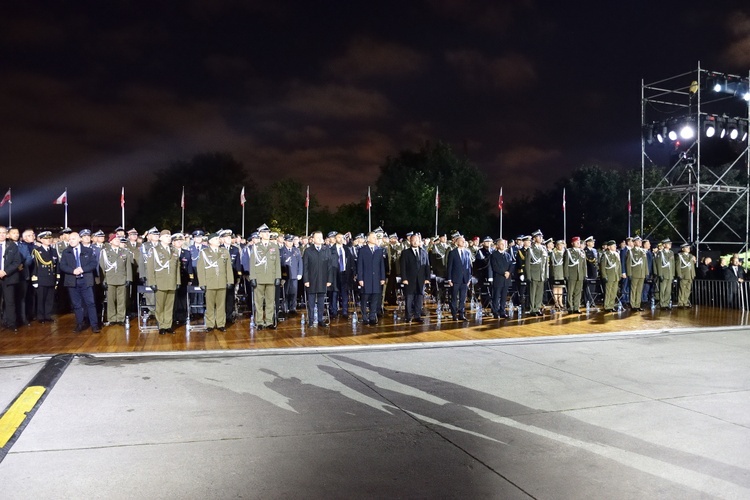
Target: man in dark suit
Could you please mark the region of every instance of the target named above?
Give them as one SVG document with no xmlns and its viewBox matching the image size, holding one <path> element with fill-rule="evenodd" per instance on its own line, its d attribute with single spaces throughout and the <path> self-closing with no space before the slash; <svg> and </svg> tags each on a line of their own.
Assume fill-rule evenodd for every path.
<svg viewBox="0 0 750 500">
<path fill-rule="evenodd" d="M 358 251 L 357 266 L 357 278 L 361 291 L 361 313 L 364 324 L 377 325 L 377 313 L 380 308 L 384 284 L 386 280 L 384 254 L 383 249 L 378 246 L 377 236 L 375 232 L 369 232 L 367 238 L 367 243 Z"/>
<path fill-rule="evenodd" d="M 471 280 L 471 256 L 463 236 L 459 235 L 456 239 L 456 247 L 448 253 L 447 274 L 448 286 L 452 287 L 451 307 L 452 319 L 457 320 L 466 321 L 465 312 L 465 305 L 468 286 Z"/>
<path fill-rule="evenodd" d="M 422 315 L 424 295 L 424 285 L 429 283 L 431 273 L 428 255 L 425 249 L 421 247 L 421 235 L 415 232 L 410 239 L 410 248 L 406 249 L 401 252 L 400 260 L 401 282 L 405 298 L 406 312 L 406 321 L 413 321 L 419 323 L 423 323 Z"/>
<path fill-rule="evenodd" d="M 62 253 L 59 263 L 60 270 L 65 273 L 64 285 L 68 290 L 76 320 L 76 326 L 73 331 L 77 333 L 85 330 L 85 319 L 87 316 L 93 332 L 97 333 L 101 331 L 97 315 L 93 291 L 94 281 L 94 273 L 99 265 L 92 248 L 80 245 L 80 235 L 76 232 L 71 232 L 69 239 L 69 245 Z"/>
<path fill-rule="evenodd" d="M 727 283 L 727 302 L 730 307 L 740 307 L 739 300 L 740 296 L 739 292 L 741 284 L 744 280 L 745 274 L 738 257 L 735 256 L 731 258 L 730 265 L 723 270 L 724 279 Z"/>
<path fill-rule="evenodd" d="M 314 326 L 314 309 L 317 304 L 318 316 L 318 326 L 323 327 L 329 326 L 324 321 L 325 296 L 333 281 L 333 270 L 332 255 L 330 249 L 324 245 L 322 232 L 316 231 L 313 235 L 313 244 L 306 249 L 303 255 L 303 282 L 307 295 L 308 326 Z"/>
<path fill-rule="evenodd" d="M 18 326 L 16 312 L 16 296 L 21 278 L 21 272 L 23 269 L 23 259 L 18 247 L 12 240 L 8 239 L 8 229 L 4 226 L 0 226 L 0 284 L 4 305 L 3 326 L 9 330 L 17 331 Z"/>
<path fill-rule="evenodd" d="M 348 306 L 349 295 L 353 281 L 356 268 L 356 262 L 346 245 L 344 235 L 340 233 L 334 232 L 329 234 L 329 238 L 335 239 L 335 244 L 331 246 L 331 255 L 333 266 L 333 283 L 330 295 L 331 315 L 332 319 L 337 317 L 339 313 L 339 301 L 342 318 L 348 319 L 349 315 Z"/>
<path fill-rule="evenodd" d="M 490 264 L 488 278 L 492 283 L 493 290 L 492 301 L 492 310 L 494 318 L 509 318 L 505 310 L 505 306 L 514 269 L 514 263 L 512 255 L 506 249 L 506 240 L 501 238 L 496 241 L 496 251 L 490 254 L 489 263 Z"/>
</svg>

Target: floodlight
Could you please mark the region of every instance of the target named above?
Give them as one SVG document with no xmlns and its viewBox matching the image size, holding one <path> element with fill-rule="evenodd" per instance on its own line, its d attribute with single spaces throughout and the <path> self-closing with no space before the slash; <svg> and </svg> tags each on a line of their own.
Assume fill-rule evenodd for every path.
<svg viewBox="0 0 750 500">
<path fill-rule="evenodd" d="M 709 138 L 714 137 L 717 130 L 715 117 L 711 116 L 707 116 L 704 120 L 704 125 L 703 129 L 704 131 L 704 135 Z"/>
<path fill-rule="evenodd" d="M 728 136 L 732 140 L 737 140 L 739 136 L 738 124 L 736 119 L 728 119 L 727 122 L 727 128 L 726 126 Z"/>
<path fill-rule="evenodd" d="M 695 132 L 692 122 L 688 121 L 681 125 L 679 131 L 679 135 L 681 139 L 688 140 L 695 138 Z"/>
</svg>

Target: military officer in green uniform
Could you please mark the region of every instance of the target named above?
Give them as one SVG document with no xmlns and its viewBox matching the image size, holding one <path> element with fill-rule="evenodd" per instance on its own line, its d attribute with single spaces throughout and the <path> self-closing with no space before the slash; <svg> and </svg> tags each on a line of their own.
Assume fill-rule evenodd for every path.
<svg viewBox="0 0 750 500">
<path fill-rule="evenodd" d="M 543 235 L 540 229 L 531 234 L 533 241 L 526 253 L 524 269 L 525 278 L 529 285 L 529 297 L 530 307 L 529 312 L 531 315 L 542 316 L 544 284 L 548 277 L 549 272 L 548 268 L 549 260 L 546 247 L 542 243 Z"/>
<path fill-rule="evenodd" d="M 251 286 L 254 290 L 255 312 L 255 324 L 259 329 L 276 327 L 274 319 L 275 311 L 276 288 L 281 284 L 281 262 L 279 248 L 275 242 L 270 242 L 270 228 L 264 223 L 258 230 L 260 237 L 260 242 L 254 245 L 249 256 L 249 278 Z"/>
<path fill-rule="evenodd" d="M 615 240 L 610 240 L 605 243 L 605 249 L 602 253 L 599 263 L 599 271 L 604 288 L 604 308 L 605 312 L 612 312 L 614 309 L 618 286 L 621 274 L 621 269 L 620 256 L 617 250 L 617 246 Z"/>
<path fill-rule="evenodd" d="M 671 309 L 671 299 L 672 283 L 674 278 L 675 268 L 674 254 L 671 248 L 671 240 L 666 239 L 661 241 L 662 249 L 657 251 L 654 257 L 654 273 L 658 280 L 659 300 L 659 307 L 665 309 Z"/>
<path fill-rule="evenodd" d="M 576 236 L 571 239 L 571 247 L 566 249 L 563 262 L 563 269 L 567 290 L 567 312 L 570 314 L 578 314 L 580 311 L 581 299 L 583 287 L 586 277 L 586 257 L 584 252 L 581 248 L 581 238 Z"/>
<path fill-rule="evenodd" d="M 171 232 L 163 229 L 159 234 L 159 242 L 152 248 L 146 266 L 148 273 L 148 284 L 155 293 L 155 314 L 160 334 L 173 333 L 172 327 L 174 302 L 176 290 L 180 282 L 180 275 L 179 254 L 171 246 Z"/>
<path fill-rule="evenodd" d="M 132 268 L 132 253 L 124 247 L 124 241 L 114 235 L 107 246 L 103 247 L 100 253 L 99 264 L 103 277 L 103 286 L 107 291 L 107 320 L 108 324 L 123 325 L 126 319 L 127 291 L 133 279 Z"/>
<path fill-rule="evenodd" d="M 682 243 L 680 252 L 675 260 L 675 274 L 679 281 L 678 298 L 677 306 L 683 308 L 687 308 L 691 307 L 690 298 L 693 280 L 695 279 L 696 269 L 696 258 L 690 253 L 691 245 L 687 243 Z"/>
<path fill-rule="evenodd" d="M 626 253 L 626 264 L 625 262 L 626 273 L 630 283 L 630 303 L 632 311 L 642 311 L 641 302 L 644 283 L 647 274 L 648 258 L 646 252 L 642 246 L 642 239 L 638 236 L 632 237 L 633 245 Z"/>
<path fill-rule="evenodd" d="M 205 296 L 205 323 L 207 330 L 211 331 L 215 328 L 222 332 L 226 331 L 226 291 L 234 282 L 232 262 L 228 249 L 220 245 L 220 237 L 216 232 L 208 236 L 208 247 L 200 248 L 197 263 L 197 272 L 198 280 Z"/>
</svg>

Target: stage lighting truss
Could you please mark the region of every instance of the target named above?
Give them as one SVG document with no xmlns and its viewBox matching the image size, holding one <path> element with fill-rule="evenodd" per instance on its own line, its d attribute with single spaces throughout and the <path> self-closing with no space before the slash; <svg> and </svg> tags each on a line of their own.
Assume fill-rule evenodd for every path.
<svg viewBox="0 0 750 500">
<path fill-rule="evenodd" d="M 665 144 L 679 142 L 684 145 L 688 145 L 697 139 L 699 130 L 691 117 L 672 118 L 665 122 L 660 121 L 648 124 L 643 129 L 645 143 L 649 145 L 656 144 Z M 726 139 L 743 143 L 747 142 L 750 125 L 747 119 L 736 117 L 713 115 L 706 115 L 701 118 L 702 127 L 700 129 L 704 138 Z"/>
<path fill-rule="evenodd" d="M 641 157 L 641 235 L 647 237 L 666 237 L 695 242 L 697 254 L 707 249 L 746 250 L 750 249 L 750 147 L 747 140 L 750 127 L 750 72 L 745 77 L 724 73 L 710 72 L 701 68 L 699 63 L 697 69 L 649 83 L 642 82 L 641 122 L 643 135 Z M 647 176 L 647 168 L 657 167 L 658 177 Z M 743 171 L 743 176 L 730 175 L 731 170 Z M 718 150 L 724 156 L 715 156 Z"/>
</svg>

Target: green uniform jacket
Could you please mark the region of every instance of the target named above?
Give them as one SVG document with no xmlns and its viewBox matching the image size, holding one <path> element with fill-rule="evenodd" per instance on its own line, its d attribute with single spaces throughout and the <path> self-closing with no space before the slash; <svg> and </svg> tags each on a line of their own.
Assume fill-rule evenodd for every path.
<svg viewBox="0 0 750 500">
<path fill-rule="evenodd" d="M 105 284 L 117 286 L 123 285 L 127 282 L 133 282 L 132 254 L 128 249 L 122 248 L 115 249 L 108 245 L 101 250 L 99 264 L 103 274 Z"/>
<path fill-rule="evenodd" d="M 665 280 L 672 280 L 674 276 L 675 263 L 674 258 L 674 252 L 665 249 L 657 252 L 654 256 L 654 274 Z"/>
<path fill-rule="evenodd" d="M 676 276 L 681 279 L 695 279 L 696 271 L 695 266 L 696 258 L 690 253 L 679 252 L 675 260 L 676 271 Z"/>
<path fill-rule="evenodd" d="M 550 278 L 557 281 L 565 279 L 564 261 L 565 259 L 565 251 L 559 251 L 555 249 L 549 255 L 549 260 Z"/>
<path fill-rule="evenodd" d="M 542 281 L 548 278 L 548 256 L 546 248 L 541 245 L 537 246 L 533 245 L 526 251 L 524 268 L 525 280 Z"/>
<path fill-rule="evenodd" d="M 258 284 L 274 284 L 275 279 L 281 279 L 281 275 L 280 254 L 278 245 L 274 243 L 269 243 L 265 245 L 261 242 L 254 245 L 249 256 L 249 278 L 256 280 Z"/>
<path fill-rule="evenodd" d="M 179 255 L 172 247 L 164 248 L 162 244 L 157 244 L 152 250 L 147 264 L 148 278 L 148 285 L 157 287 L 161 290 L 175 290 L 180 283 L 180 278 Z"/>
<path fill-rule="evenodd" d="M 634 247 L 629 250 L 626 259 L 626 273 L 629 278 L 642 279 L 646 279 L 647 269 L 647 264 L 648 264 L 646 251 L 640 247 Z"/>
<path fill-rule="evenodd" d="M 570 248 L 565 250 L 563 268 L 564 277 L 566 280 L 583 281 L 586 279 L 586 257 L 582 249 Z"/>
<path fill-rule="evenodd" d="M 229 284 L 234 283 L 231 257 L 227 249 L 223 247 L 219 247 L 215 250 L 209 247 L 200 250 L 197 265 L 198 282 L 207 289 L 225 289 Z"/>
<path fill-rule="evenodd" d="M 618 282 L 621 276 L 621 267 L 619 254 L 616 252 L 606 251 L 602 253 L 599 265 L 600 276 L 607 281 L 611 281 Z"/>
</svg>

